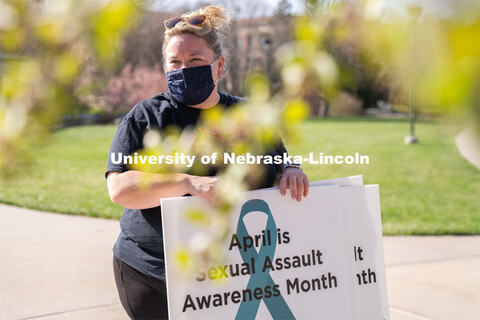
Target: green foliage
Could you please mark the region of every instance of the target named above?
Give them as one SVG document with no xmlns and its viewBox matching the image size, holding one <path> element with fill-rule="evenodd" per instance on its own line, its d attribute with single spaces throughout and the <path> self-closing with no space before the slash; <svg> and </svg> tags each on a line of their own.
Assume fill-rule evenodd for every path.
<svg viewBox="0 0 480 320">
<path fill-rule="evenodd" d="M 418 96 L 421 104 L 428 105 L 433 103 L 433 107 L 442 113 L 451 113 L 459 110 L 480 109 L 478 96 L 480 73 L 480 45 L 478 39 L 480 35 L 480 13 L 473 19 L 468 20 L 462 19 L 445 19 L 433 18 L 427 19 L 422 23 L 421 30 L 422 41 L 428 46 L 428 50 L 421 50 L 421 56 L 423 60 L 422 69 L 418 81 L 419 91 Z"/>
<path fill-rule="evenodd" d="M 93 41 L 98 55 L 103 63 L 108 63 L 115 60 L 118 56 L 122 37 L 132 26 L 135 19 L 134 15 L 137 8 L 134 1 L 116 1 L 110 3 L 92 16 L 91 24 L 93 27 Z"/>
<path fill-rule="evenodd" d="M 282 52 L 285 90 L 288 94 L 307 96 L 313 93 L 330 99 L 339 91 L 346 91 L 354 94 L 362 100 L 365 107 L 375 106 L 377 100 L 389 101 L 395 104 L 407 104 L 407 88 L 413 56 L 413 32 L 411 19 L 405 14 L 396 15 L 392 12 L 382 11 L 377 0 L 367 0 L 359 2 L 343 1 L 305 1 L 307 16 L 299 18 L 296 25 L 296 41 Z M 480 109 L 478 95 L 478 85 L 480 77 L 480 65 L 479 42 L 480 18 L 477 5 L 471 2 L 463 13 L 448 17 L 440 17 L 425 15 L 419 19 L 417 30 L 417 66 L 414 76 L 415 97 L 418 102 L 418 108 L 420 112 L 432 114 L 449 114 L 468 111 L 478 115 Z M 476 117 L 477 124 L 480 118 Z"/>
<path fill-rule="evenodd" d="M 8 54 L 15 59 L 1 60 L 0 87 L 0 152 L 2 156 L 0 163 L 0 175 L 5 175 L 18 169 L 19 160 L 25 159 L 27 150 L 34 144 L 40 142 L 38 138 L 46 135 L 52 127 L 58 123 L 62 114 L 75 112 L 81 104 L 76 96 L 75 91 L 79 75 L 88 63 L 92 64 L 96 62 L 100 67 L 111 68 L 118 56 L 121 37 L 135 20 L 135 15 L 138 8 L 132 1 L 124 0 L 105 3 L 65 0 L 42 2 L 30 2 L 14 0 L 0 3 L 0 52 Z"/>
</svg>

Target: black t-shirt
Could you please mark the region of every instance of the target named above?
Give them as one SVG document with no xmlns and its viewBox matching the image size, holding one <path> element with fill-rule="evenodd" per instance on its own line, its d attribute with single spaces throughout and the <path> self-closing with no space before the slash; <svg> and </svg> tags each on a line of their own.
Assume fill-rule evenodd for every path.
<svg viewBox="0 0 480 320">
<path fill-rule="evenodd" d="M 111 157 L 112 153 L 117 154 L 129 155 L 143 148 L 143 137 L 146 131 L 154 129 L 161 130 L 173 125 L 178 127 L 182 130 L 189 126 L 195 126 L 202 110 L 177 103 L 167 92 L 165 92 L 143 101 L 136 105 L 121 122 L 113 139 L 110 149 L 107 167 L 105 175 L 109 172 L 124 172 L 130 170 L 123 163 L 114 164 Z M 165 274 L 163 240 L 161 217 L 161 207 L 140 210 L 124 208 L 123 214 L 120 223 L 121 231 L 113 249 L 115 256 L 127 264 L 145 274 L 164 280 Z M 282 168 L 270 165 L 267 170 L 263 183 L 261 187 L 268 187 L 273 186 L 276 176 L 276 172 Z M 219 104 L 227 107 L 244 100 L 242 98 L 219 92 L 220 96 Z M 282 143 L 271 153 L 280 154 L 286 151 Z"/>
</svg>

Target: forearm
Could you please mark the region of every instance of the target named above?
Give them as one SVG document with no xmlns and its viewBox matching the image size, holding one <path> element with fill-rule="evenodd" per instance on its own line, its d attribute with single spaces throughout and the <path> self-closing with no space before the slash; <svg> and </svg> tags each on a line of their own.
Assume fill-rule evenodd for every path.
<svg viewBox="0 0 480 320">
<path fill-rule="evenodd" d="M 113 202 L 127 208 L 134 209 L 145 209 L 160 206 L 160 198 L 180 197 L 190 192 L 189 187 L 188 174 L 156 174 L 132 170 L 122 173 L 114 172 L 110 172 L 107 181 L 109 193 Z"/>
<path fill-rule="evenodd" d="M 283 142 L 279 136 L 279 140 L 275 148 L 275 151 L 280 155 L 283 157 L 284 154 L 288 155 L 288 153 Z M 283 163 L 279 164 L 276 165 L 277 175 L 281 175 L 283 173 L 285 166 L 286 165 L 282 162 Z"/>
</svg>

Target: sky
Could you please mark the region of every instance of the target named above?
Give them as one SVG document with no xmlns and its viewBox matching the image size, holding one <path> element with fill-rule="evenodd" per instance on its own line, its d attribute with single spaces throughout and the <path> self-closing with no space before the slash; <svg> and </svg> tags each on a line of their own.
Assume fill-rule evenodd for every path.
<svg viewBox="0 0 480 320">
<path fill-rule="evenodd" d="M 477 3 L 479 12 L 480 13 L 480 0 L 369 0 L 377 2 L 385 8 L 392 10 L 399 14 L 406 14 L 405 7 L 410 4 L 417 4 L 422 6 L 425 14 L 437 14 L 447 16 L 459 12 L 463 5 L 468 4 L 473 4 Z M 179 7 L 189 6 L 194 7 L 196 3 L 203 1 L 201 0 L 176 0 L 173 5 L 172 2 L 165 6 L 165 1 L 160 0 L 156 0 L 157 5 L 167 10 L 171 9 L 173 10 Z M 303 0 L 289 0 L 295 13 L 299 14 L 303 12 Z M 258 0 L 266 3 L 272 11 L 277 7 L 279 0 Z M 237 0 L 242 2 L 245 0 Z"/>
<path fill-rule="evenodd" d="M 165 11 L 174 10 L 178 8 L 184 7 L 186 6 L 195 8 L 196 3 L 201 2 L 208 2 L 208 0 L 177 0 L 173 3 L 165 4 L 165 1 L 159 0 L 155 0 L 155 5 L 154 3 L 155 8 L 161 8 Z M 303 12 L 303 0 L 289 0 L 292 6 L 292 10 L 296 13 L 300 13 Z M 277 6 L 280 0 L 257 0 L 256 2 L 263 1 L 269 7 L 272 12 Z M 248 2 L 243 0 L 232 1 L 235 2 Z M 210 3 L 214 3 L 217 1 L 213 0 Z"/>
</svg>

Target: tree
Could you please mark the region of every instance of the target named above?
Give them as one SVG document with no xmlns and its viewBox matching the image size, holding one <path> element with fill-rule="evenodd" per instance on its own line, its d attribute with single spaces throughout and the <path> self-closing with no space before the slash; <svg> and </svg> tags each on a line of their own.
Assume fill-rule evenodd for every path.
<svg viewBox="0 0 480 320">
<path fill-rule="evenodd" d="M 164 36 L 165 27 L 164 26 L 164 21 L 172 16 L 172 13 L 145 11 L 140 22 L 140 23 L 127 34 L 123 43 L 123 59 L 122 66 L 129 64 L 134 70 L 137 66 L 148 67 L 153 67 L 158 64 L 160 66 L 163 71 L 163 56 L 162 47 Z"/>
<path fill-rule="evenodd" d="M 283 45 L 292 41 L 293 39 L 293 28 L 294 18 L 292 14 L 292 8 L 291 3 L 287 0 L 281 0 L 276 8 L 274 18 L 272 22 L 272 27 L 274 31 L 270 52 L 274 53 L 277 52 Z M 268 58 L 273 60 L 271 65 L 273 66 L 270 70 L 266 70 L 267 75 L 271 80 L 274 89 L 278 90 L 281 84 L 280 71 L 280 67 L 275 54 L 269 54 Z"/>
<path fill-rule="evenodd" d="M 88 63 L 94 62 L 101 68 L 112 69 L 117 61 L 121 38 L 133 24 L 142 1 L 118 0 L 111 3 L 76 1 L 65 1 L 64 6 L 52 6 L 49 2 L 12 0 L 7 2 L 0 2 L 0 12 L 2 12 L 2 22 L 0 26 L 0 52 L 18 57 L 17 59 L 2 62 L 0 78 L 0 152 L 3 156 L 0 160 L 0 174 L 12 173 L 21 166 L 32 145 L 47 134 L 58 122 L 62 114 L 75 112 L 80 104 L 76 89 L 79 74 L 85 69 Z"/>
<path fill-rule="evenodd" d="M 405 103 L 406 99 L 404 87 L 408 80 L 407 76 L 411 53 L 407 15 L 397 16 L 384 11 L 373 12 L 368 6 L 352 2 L 342 1 L 328 8 L 328 15 L 321 10 L 310 16 L 306 16 L 296 21 L 296 42 L 282 53 L 283 70 L 289 70 L 283 78 L 286 94 L 304 96 L 311 92 L 317 92 L 325 95 L 332 100 L 338 91 L 347 91 L 362 97 L 365 107 L 374 105 L 376 101 L 386 99 L 394 100 L 400 105 Z M 420 112 L 441 115 L 449 115 L 467 111 L 473 115 L 478 128 L 480 110 L 478 92 L 480 51 L 477 39 L 480 22 L 480 17 L 475 7 L 466 6 L 468 9 L 455 16 L 445 17 L 426 16 L 419 23 L 418 60 L 417 99 Z M 311 1 L 313 5 L 321 1 Z M 289 76 L 295 72 L 295 77 Z"/>
<path fill-rule="evenodd" d="M 232 23 L 229 34 L 226 36 L 229 40 L 227 62 L 227 71 L 222 86 L 235 95 L 245 95 L 245 83 L 248 73 L 252 71 L 256 68 L 260 68 L 265 65 L 259 59 L 257 55 L 259 43 L 258 26 L 267 19 L 268 7 L 265 2 L 261 1 L 250 0 L 241 2 L 230 0 L 224 0 L 223 4 L 233 13 Z"/>
<path fill-rule="evenodd" d="M 141 101 L 151 97 L 159 93 L 167 90 L 165 74 L 160 69 L 159 65 L 152 67 L 142 67 L 138 66 L 134 69 L 129 63 L 123 69 L 120 75 L 115 77 L 110 78 L 106 87 L 105 91 L 100 97 L 104 110 L 115 115 L 128 113 L 132 107 Z"/>
<path fill-rule="evenodd" d="M 331 9 L 335 2 L 335 0 L 304 0 L 305 13 L 310 16 L 313 16 L 320 13 L 323 13 Z M 338 1 L 341 2 L 345 0 L 343 0 Z"/>
</svg>

